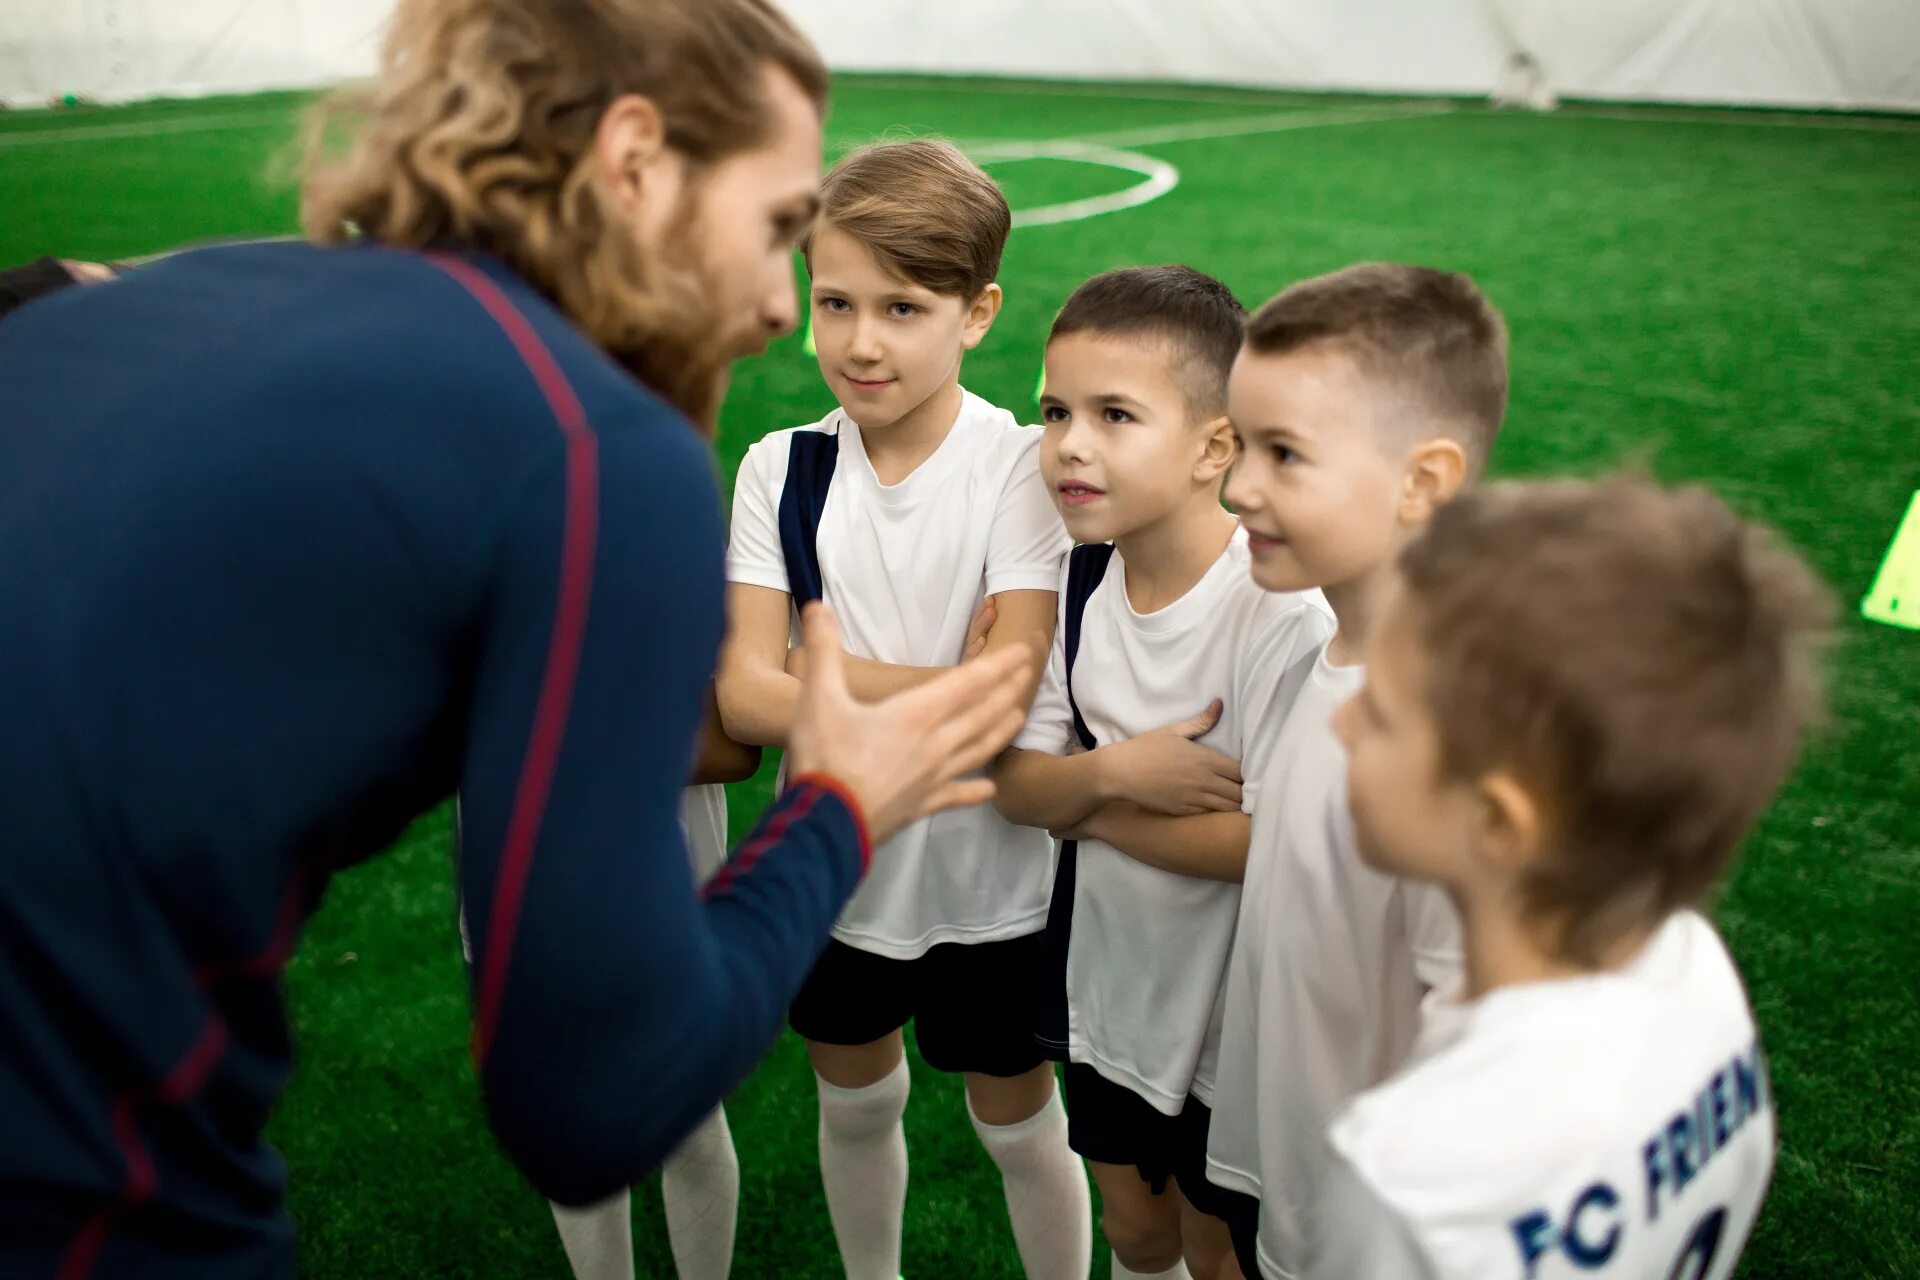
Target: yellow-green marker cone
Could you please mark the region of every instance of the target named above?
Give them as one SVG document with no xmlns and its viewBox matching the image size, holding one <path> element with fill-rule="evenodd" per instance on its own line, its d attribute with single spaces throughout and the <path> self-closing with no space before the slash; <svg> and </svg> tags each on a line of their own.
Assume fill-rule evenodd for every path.
<svg viewBox="0 0 1920 1280">
<path fill-rule="evenodd" d="M 810 316 L 803 343 L 803 350 L 808 357 L 817 357 L 818 353 L 812 320 Z"/>
<path fill-rule="evenodd" d="M 1907 629 L 1920 630 L 1920 491 L 1916 491 L 1890 546 L 1872 587 L 1861 607 L 1862 616 L 1869 620 Z"/>
</svg>

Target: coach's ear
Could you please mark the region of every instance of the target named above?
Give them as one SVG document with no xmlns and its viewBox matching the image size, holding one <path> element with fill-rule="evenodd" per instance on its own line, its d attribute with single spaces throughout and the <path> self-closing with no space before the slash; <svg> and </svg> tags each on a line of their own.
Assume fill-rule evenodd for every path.
<svg viewBox="0 0 1920 1280">
<path fill-rule="evenodd" d="M 1231 422 L 1224 414 L 1203 424 L 1200 429 L 1202 434 L 1202 449 L 1194 471 L 1195 482 L 1203 487 L 1225 483 L 1224 479 L 1237 457 L 1236 437 Z"/>
<path fill-rule="evenodd" d="M 684 159 L 668 145 L 664 119 L 655 102 L 641 94 L 627 94 L 615 99 L 602 114 L 595 134 L 594 153 L 598 185 L 645 235 L 658 235 L 678 206 L 686 175 Z"/>
<path fill-rule="evenodd" d="M 976 348 L 991 328 L 1001 309 L 1003 301 L 1003 292 L 998 283 L 987 285 L 969 305 L 963 332 L 963 345 L 968 351 Z"/>
</svg>

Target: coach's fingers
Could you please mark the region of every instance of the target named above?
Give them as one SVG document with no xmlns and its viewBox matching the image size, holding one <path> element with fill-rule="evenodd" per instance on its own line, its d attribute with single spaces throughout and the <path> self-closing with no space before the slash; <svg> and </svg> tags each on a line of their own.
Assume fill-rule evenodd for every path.
<svg viewBox="0 0 1920 1280">
<path fill-rule="evenodd" d="M 982 768 L 999 754 L 1020 730 L 1025 722 L 1025 716 L 1016 705 L 1009 705 L 994 718 L 979 722 L 969 736 L 950 740 L 947 745 L 948 779 Z"/>
<path fill-rule="evenodd" d="M 948 783 L 933 793 L 921 807 L 920 817 L 924 817 L 948 810 L 972 807 L 992 802 L 996 792 L 992 781 L 984 779 L 967 779 Z"/>
<path fill-rule="evenodd" d="M 991 718 L 1001 707 L 1017 704 L 1020 687 L 1018 680 L 1032 653 L 1030 645 L 1015 644 L 954 669 L 929 682 L 898 696 L 897 711 L 914 716 L 918 722 L 933 729 L 964 722 L 971 714 Z"/>
<path fill-rule="evenodd" d="M 935 746 L 947 761 L 947 777 L 954 777 L 983 768 L 1004 750 L 1027 720 L 1018 700 L 995 697 L 935 732 Z"/>
<path fill-rule="evenodd" d="M 807 674 L 806 688 L 819 694 L 828 693 L 845 695 L 847 691 L 842 641 L 836 618 L 831 608 L 823 602 L 815 601 L 807 606 L 802 614 L 803 657 Z"/>
</svg>

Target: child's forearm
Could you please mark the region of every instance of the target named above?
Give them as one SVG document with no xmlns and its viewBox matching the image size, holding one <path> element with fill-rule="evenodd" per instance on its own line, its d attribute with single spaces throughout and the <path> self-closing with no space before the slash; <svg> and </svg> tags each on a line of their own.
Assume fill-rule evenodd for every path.
<svg viewBox="0 0 1920 1280">
<path fill-rule="evenodd" d="M 785 748 L 792 729 L 801 689 L 800 680 L 783 672 L 756 670 L 723 670 L 717 689 L 721 725 L 727 737 L 749 746 Z"/>
<path fill-rule="evenodd" d="M 1096 751 L 1063 756 L 1016 748 L 1005 752 L 995 766 L 996 806 L 1008 822 L 1054 831 L 1080 824 L 1112 797 Z"/>
<path fill-rule="evenodd" d="M 1083 820 L 1069 828 L 1054 828 L 1105 842 L 1134 859 L 1176 874 L 1233 883 L 1243 881 L 1250 840 L 1251 820 L 1245 813 L 1212 813 L 1189 816 L 1170 816 L 1154 813 L 1124 800 L 1101 805 Z"/>
<path fill-rule="evenodd" d="M 930 681 L 951 667 L 923 667 L 894 664 L 849 654 L 843 658 L 843 665 L 850 691 L 863 702 L 876 703 Z M 786 665 L 787 673 L 798 680 L 805 681 L 806 663 L 804 650 L 796 648 L 790 651 Z"/>
<path fill-rule="evenodd" d="M 697 744 L 695 764 L 689 780 L 690 785 L 724 784 L 748 780 L 758 769 L 762 753 L 759 746 L 739 742 L 727 734 L 720 716 L 716 687 L 710 684 L 707 693 L 707 704 Z"/>
</svg>

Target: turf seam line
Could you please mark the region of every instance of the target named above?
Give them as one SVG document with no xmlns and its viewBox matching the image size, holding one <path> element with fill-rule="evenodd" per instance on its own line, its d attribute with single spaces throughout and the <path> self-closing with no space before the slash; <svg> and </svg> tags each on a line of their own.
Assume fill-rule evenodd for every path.
<svg viewBox="0 0 1920 1280">
<path fill-rule="evenodd" d="M 290 127 L 296 122 L 296 114 L 281 111 L 273 114 L 254 113 L 180 118 L 153 121 L 69 126 L 0 134 L 0 148 L 24 147 L 59 142 L 73 142 L 154 136 L 175 133 L 198 133 Z"/>
<path fill-rule="evenodd" d="M 1867 118 L 1836 118 L 1787 110 L 1769 113 L 1730 108 L 1725 113 L 1650 106 L 1615 110 L 1572 104 L 1562 111 L 1547 113 L 1498 112 L 1452 102 L 1436 110 L 1407 113 L 1414 115 L 1453 113 L 1558 121 L 1594 120 L 1627 123 L 1668 123 L 1734 127 L 1802 129 L 1920 136 L 1920 121 Z M 265 129 L 292 122 L 293 113 L 243 114 L 178 118 L 138 123 L 80 125 L 27 130 L 16 133 L 0 132 L 0 149 L 57 143 L 132 138 L 167 134 Z M 990 92 L 1016 95 L 1083 97 L 1090 100 L 1128 99 L 1142 95 L 1080 89 L 1064 84 L 1057 87 L 996 88 Z M 1257 101 L 1157 94 L 1148 100 L 1218 102 L 1222 105 L 1259 105 Z M 1333 115 L 1337 110 L 1319 110 L 1304 104 L 1269 114 L 1302 117 Z M 1119 146 L 1128 146 L 1129 131 L 1121 131 L 1104 140 Z M 871 84 L 866 86 L 889 91 L 906 91 L 907 84 Z M 1364 118 L 1402 118 L 1390 115 L 1373 115 Z M 1191 127 L 1174 125 L 1153 132 Z M 1130 145 L 1154 145 L 1148 139 Z M 1301 91 L 1275 88 L 1274 93 Z M 1198 121 L 1191 128 L 1210 123 Z"/>
<path fill-rule="evenodd" d="M 905 92 L 943 92 L 963 95 L 980 92 L 1006 96 L 1045 96 L 1077 98 L 1092 101 L 1131 101 L 1250 106 L 1263 106 L 1262 97 L 1270 98 L 1275 106 L 1283 105 L 1291 95 L 1312 96 L 1322 92 L 1311 88 L 1279 86 L 1247 86 L 1239 91 L 1229 88 L 1183 90 L 1176 84 L 1137 88 L 1090 82 L 977 79 L 934 75 L 923 79 L 848 72 L 848 86 Z M 1312 102 L 1299 104 L 1310 109 Z"/>
</svg>

